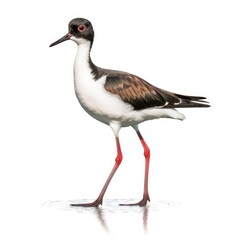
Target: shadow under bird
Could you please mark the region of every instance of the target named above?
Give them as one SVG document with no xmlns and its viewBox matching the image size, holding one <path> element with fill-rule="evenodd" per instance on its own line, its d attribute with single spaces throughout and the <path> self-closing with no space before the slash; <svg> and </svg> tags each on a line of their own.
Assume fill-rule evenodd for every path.
<svg viewBox="0 0 240 240">
<path fill-rule="evenodd" d="M 208 102 L 204 101 L 205 97 L 193 96 L 189 96 L 173 93 L 156 87 L 139 77 L 135 75 L 126 72 L 106 69 L 101 68 L 96 66 L 91 60 L 90 53 L 94 38 L 94 31 L 90 21 L 83 18 L 77 18 L 70 21 L 67 34 L 49 46 L 51 47 L 67 40 L 72 40 L 77 44 L 78 48 L 74 66 L 74 83 L 76 96 L 80 104 L 88 114 L 97 120 L 109 126 L 112 130 L 114 134 L 116 143 L 117 153 L 114 166 L 103 187 L 99 195 L 95 201 L 88 203 L 84 203 L 72 204 L 72 206 L 91 207 L 97 207 L 102 204 L 103 198 L 106 191 L 111 180 L 122 161 L 123 157 L 119 139 L 119 132 L 122 127 L 127 127 L 131 126 L 135 131 L 144 149 L 145 163 L 144 188 L 142 200 L 136 203 L 122 204 L 123 205 L 132 206 L 136 205 L 141 206 L 145 206 L 150 199 L 148 189 L 149 162 L 150 160 L 150 150 L 139 130 L 138 125 L 143 122 L 148 120 L 162 118 L 168 118 L 182 120 L 184 119 L 184 115 L 176 110 L 176 108 L 209 107 Z"/>
</svg>

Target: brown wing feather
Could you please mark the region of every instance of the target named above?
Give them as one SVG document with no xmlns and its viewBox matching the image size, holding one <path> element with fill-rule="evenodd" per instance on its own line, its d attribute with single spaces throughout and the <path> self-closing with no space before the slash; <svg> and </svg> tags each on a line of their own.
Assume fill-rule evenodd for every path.
<svg viewBox="0 0 240 240">
<path fill-rule="evenodd" d="M 105 85 L 105 89 L 110 92 L 117 95 L 125 102 L 130 104 L 137 110 L 158 106 L 159 107 L 163 107 L 170 102 L 172 106 L 173 105 L 181 102 L 181 100 L 175 95 L 159 89 L 140 78 L 136 76 L 132 75 L 125 75 L 127 74 L 119 75 L 118 76 L 114 75 L 107 76 Z"/>
<path fill-rule="evenodd" d="M 132 105 L 135 110 L 139 110 L 152 107 L 173 108 L 200 107 L 209 107 L 208 102 L 204 101 L 205 97 L 190 96 L 182 95 L 166 91 L 162 89 L 158 88 L 154 86 L 142 79 L 134 75 L 129 74 L 124 72 L 113 72 L 107 75 L 105 85 L 105 89 L 110 92 L 119 96 L 123 101 Z"/>
</svg>

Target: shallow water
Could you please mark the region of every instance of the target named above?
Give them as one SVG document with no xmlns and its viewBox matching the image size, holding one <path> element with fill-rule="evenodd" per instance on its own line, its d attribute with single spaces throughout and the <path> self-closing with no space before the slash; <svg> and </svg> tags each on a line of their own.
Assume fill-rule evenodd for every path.
<svg viewBox="0 0 240 240">
<path fill-rule="evenodd" d="M 66 211 L 73 214 L 77 214 L 81 229 L 83 229 L 82 234 L 90 237 L 94 235 L 94 232 L 101 236 L 101 234 L 113 237 L 129 237 L 130 235 L 135 236 L 142 236 L 146 237 L 150 235 L 159 235 L 160 226 L 166 211 L 171 211 L 171 209 L 175 209 L 180 207 L 181 203 L 162 201 L 154 201 L 149 203 L 146 207 L 132 206 L 120 206 L 119 203 L 130 203 L 137 202 L 137 199 L 110 199 L 104 200 L 103 205 L 96 208 L 73 207 L 69 204 L 76 203 L 85 203 L 93 201 L 93 199 L 79 199 L 81 200 L 69 201 L 49 201 L 42 204 L 46 207 Z"/>
</svg>

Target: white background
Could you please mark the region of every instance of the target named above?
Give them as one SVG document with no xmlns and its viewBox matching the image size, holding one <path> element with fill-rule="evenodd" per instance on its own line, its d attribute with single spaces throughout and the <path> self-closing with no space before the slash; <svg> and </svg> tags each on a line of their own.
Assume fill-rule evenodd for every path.
<svg viewBox="0 0 240 240">
<path fill-rule="evenodd" d="M 0 142 L 1 226 L 1 239 L 90 239 L 96 236 L 114 239 L 120 236 L 129 236 L 153 239 L 240 239 L 239 226 L 240 203 L 239 188 L 239 104 L 240 56 L 240 9 L 238 1 L 215 1 L 211 0 L 191 1 L 106 1 L 89 0 L 85 1 L 32 1 L 24 0 L 1 3 L 0 26 L 1 37 L 0 54 L 1 65 L 0 78 Z M 142 227 L 143 210 L 128 208 L 124 209 L 114 206 L 107 210 L 107 200 L 101 208 L 104 214 L 104 222 L 93 209 L 88 211 L 73 210 L 67 207 L 69 202 L 80 199 L 95 199 L 113 165 L 116 152 L 114 138 L 110 129 L 87 115 L 78 103 L 74 93 L 72 68 L 77 46 L 71 40 L 53 48 L 47 47 L 54 41 L 66 34 L 68 22 L 74 17 L 85 17 L 91 21 L 95 30 L 95 40 L 91 55 L 94 62 L 99 66 L 131 72 L 164 89 L 183 94 L 207 96 L 213 107 L 206 109 L 181 109 L 187 119 L 183 122 L 165 119 L 146 122 L 141 125 L 141 132 L 151 149 L 151 159 L 149 187 L 152 203 L 148 209 L 147 230 Z M 142 196 L 144 161 L 141 145 L 133 130 L 129 128 L 121 130 L 120 135 L 124 159 L 106 194 L 106 199 L 138 199 Z"/>
</svg>

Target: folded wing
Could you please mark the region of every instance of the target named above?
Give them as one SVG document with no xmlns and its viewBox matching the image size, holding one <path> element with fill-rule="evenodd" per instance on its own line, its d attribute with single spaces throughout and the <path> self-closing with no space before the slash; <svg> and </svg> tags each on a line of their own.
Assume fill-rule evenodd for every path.
<svg viewBox="0 0 240 240">
<path fill-rule="evenodd" d="M 153 107 L 168 108 L 176 108 L 199 107 L 209 107 L 208 102 L 204 101 L 205 97 L 191 96 L 187 96 L 174 93 L 163 90 L 154 86 L 142 79 L 134 75 L 124 73 L 120 76 L 118 72 L 118 76 L 111 74 L 106 77 L 105 89 L 111 93 L 119 96 L 123 101 L 132 105 L 135 110 L 140 110 Z"/>
</svg>

